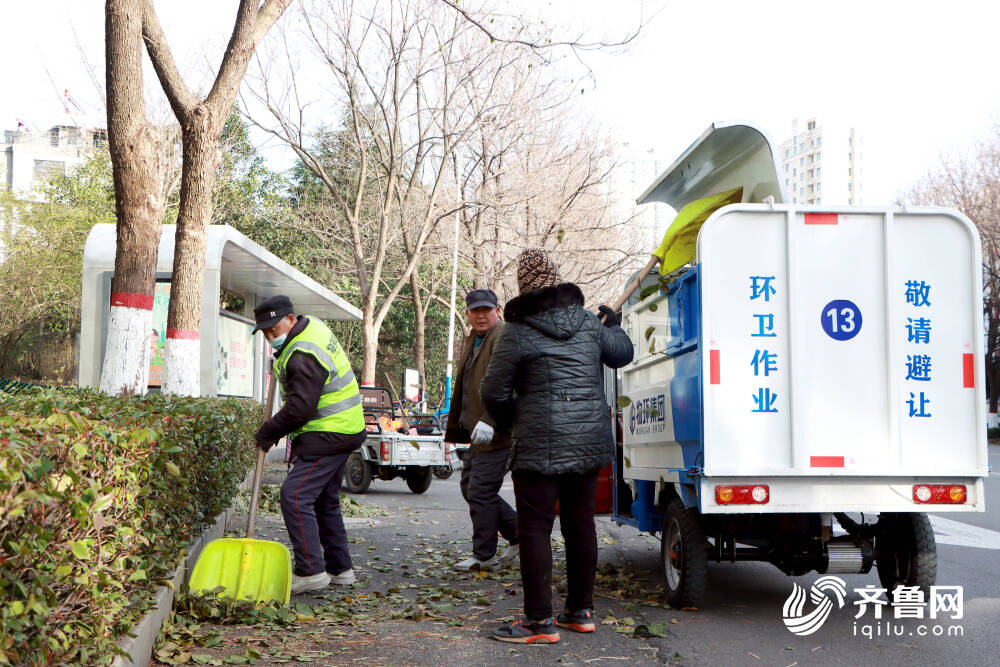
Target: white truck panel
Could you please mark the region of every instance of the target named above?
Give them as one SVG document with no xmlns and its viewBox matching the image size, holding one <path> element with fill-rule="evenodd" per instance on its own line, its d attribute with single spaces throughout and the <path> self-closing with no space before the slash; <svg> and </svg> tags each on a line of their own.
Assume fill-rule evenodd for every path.
<svg viewBox="0 0 1000 667">
<path fill-rule="evenodd" d="M 987 473 L 979 237 L 971 223 L 953 212 L 930 209 L 805 209 L 786 206 L 740 205 L 722 208 L 702 227 L 698 249 L 701 268 L 703 427 L 706 476 L 983 476 Z"/>
<path fill-rule="evenodd" d="M 674 442 L 673 416 L 667 387 L 675 375 L 673 359 L 663 353 L 672 338 L 667 296 L 655 293 L 626 310 L 623 324 L 632 341 L 636 341 L 634 361 L 622 371 L 621 395 L 628 396 L 633 405 L 623 410 L 623 478 L 628 479 L 642 479 L 654 481 L 670 478 L 663 469 L 683 467 L 684 463 L 680 446 Z M 644 405 L 652 405 L 652 409 L 638 409 Z"/>
<path fill-rule="evenodd" d="M 389 464 L 393 465 L 414 466 L 428 466 L 445 465 L 447 462 L 445 458 L 443 440 L 442 436 L 417 436 L 398 434 L 392 434 L 391 459 Z M 387 439 L 384 434 L 381 439 Z"/>
<path fill-rule="evenodd" d="M 792 469 L 791 426 L 786 413 L 782 418 L 754 419 L 742 414 L 759 386 L 752 372 L 747 372 L 758 341 L 767 341 L 760 347 L 780 360 L 789 359 L 789 336 L 776 334 L 790 330 L 787 309 L 759 307 L 746 299 L 748 276 L 763 271 L 774 276 L 774 285 L 787 285 L 787 238 L 783 224 L 775 224 L 774 214 L 760 213 L 741 216 L 738 224 L 725 224 L 725 217 L 717 227 L 706 223 L 701 232 L 699 248 L 712 248 L 702 263 L 701 286 L 702 297 L 703 417 L 706 474 L 749 474 L 762 469 Z M 787 401 L 789 393 L 788 365 L 783 365 L 769 375 L 767 402 L 772 394 Z M 750 327 L 757 325 L 755 314 L 771 316 L 763 319 L 765 337 L 750 339 Z M 719 360 L 720 383 L 712 386 L 710 363 L 713 349 Z M 752 247 L 753 261 L 734 261 L 728 256 L 744 254 Z"/>
<path fill-rule="evenodd" d="M 404 436 L 395 441 L 392 448 L 393 460 L 393 465 L 415 465 L 419 466 L 440 465 L 447 463 L 444 456 L 444 442 L 440 436 Z"/>
</svg>

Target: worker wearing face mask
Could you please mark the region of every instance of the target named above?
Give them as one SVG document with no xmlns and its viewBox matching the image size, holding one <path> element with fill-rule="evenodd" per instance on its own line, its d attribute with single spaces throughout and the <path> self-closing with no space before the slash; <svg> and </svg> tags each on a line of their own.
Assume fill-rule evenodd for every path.
<svg viewBox="0 0 1000 667">
<path fill-rule="evenodd" d="M 293 580 L 291 590 L 293 594 L 322 589 L 330 584 L 349 585 L 355 582 L 339 500 L 347 456 L 364 442 L 366 435 L 359 387 L 342 346 L 329 328 L 319 318 L 295 315 L 292 302 L 287 296 L 277 295 L 264 300 L 254 309 L 256 324 L 254 331 L 262 331 L 275 353 L 274 369 L 285 401 L 282 409 L 265 421 L 256 434 L 257 446 L 266 451 L 282 437 L 288 436 L 292 466 L 281 490 L 281 507 L 294 552 Z"/>
</svg>

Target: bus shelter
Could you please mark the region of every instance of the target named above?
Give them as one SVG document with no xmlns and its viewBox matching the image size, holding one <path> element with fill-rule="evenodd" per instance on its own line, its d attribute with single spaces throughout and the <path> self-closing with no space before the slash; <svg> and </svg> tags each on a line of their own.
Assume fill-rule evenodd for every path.
<svg viewBox="0 0 1000 667">
<path fill-rule="evenodd" d="M 262 401 L 266 393 L 264 365 L 269 349 L 262 333 L 253 334 L 253 308 L 264 299 L 277 294 L 289 295 L 298 313 L 313 315 L 329 321 L 359 321 L 362 313 L 335 293 L 308 277 L 230 226 L 209 224 L 201 309 L 200 392 L 202 396 L 238 396 Z M 98 224 L 91 230 L 84 248 L 82 285 L 79 386 L 99 387 L 107 334 L 116 249 L 116 225 Z M 175 225 L 163 225 L 158 249 L 152 330 L 150 334 L 151 356 L 149 390 L 159 390 L 163 369 L 163 357 L 174 253 Z M 223 290 L 244 300 L 239 313 L 221 307 Z"/>
</svg>

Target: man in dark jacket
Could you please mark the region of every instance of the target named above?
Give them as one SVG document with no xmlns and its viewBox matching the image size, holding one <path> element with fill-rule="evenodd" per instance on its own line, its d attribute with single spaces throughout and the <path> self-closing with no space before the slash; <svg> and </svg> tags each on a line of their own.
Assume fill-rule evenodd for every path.
<svg viewBox="0 0 1000 667">
<path fill-rule="evenodd" d="M 496 432 L 494 423 L 482 404 L 479 388 L 503 325 L 499 320 L 500 310 L 496 294 L 490 289 L 474 289 L 466 296 L 466 312 L 472 331 L 466 338 L 458 364 L 459 371 L 451 404 L 445 437 L 447 442 L 471 443 L 469 450 L 462 455 L 461 493 L 469 505 L 473 529 L 473 552 L 471 557 L 454 564 L 455 570 L 492 569 L 517 557 L 518 545 L 515 512 L 499 494 L 507 469 L 507 461 L 511 442 L 509 430 Z M 509 542 L 508 547 L 498 554 L 498 531 Z"/>
<path fill-rule="evenodd" d="M 266 451 L 282 437 L 287 436 L 290 443 L 292 467 L 281 489 L 281 505 L 285 523 L 293 546 L 294 562 L 292 594 L 321 589 L 330 584 L 349 585 L 355 581 L 339 500 L 346 458 L 364 442 L 366 435 L 359 388 L 345 353 L 330 329 L 318 318 L 295 315 L 292 303 L 287 296 L 279 295 L 265 300 L 255 308 L 256 325 L 254 332 L 261 330 L 275 352 L 275 372 L 284 397 L 284 406 L 260 427 L 256 434 L 257 446 Z"/>
<path fill-rule="evenodd" d="M 603 390 L 603 363 L 616 369 L 632 361 L 634 348 L 613 310 L 601 305 L 604 322 L 583 307 L 584 297 L 577 285 L 561 282 L 556 267 L 544 250 L 526 250 L 518 257 L 519 296 L 506 303 L 504 314 L 506 323 L 481 386 L 483 403 L 500 429 L 513 425 L 512 474 L 515 492 L 526 617 L 492 633 L 497 640 L 522 643 L 550 643 L 560 640 L 556 625 L 581 632 L 595 631 L 592 598 L 597 559 L 597 543 L 593 515 L 598 471 L 612 461 L 615 447 L 608 405 Z M 557 498 L 560 505 L 560 524 L 566 544 L 568 588 L 564 611 L 553 620 L 551 600 L 552 560 L 550 540 Z"/>
</svg>

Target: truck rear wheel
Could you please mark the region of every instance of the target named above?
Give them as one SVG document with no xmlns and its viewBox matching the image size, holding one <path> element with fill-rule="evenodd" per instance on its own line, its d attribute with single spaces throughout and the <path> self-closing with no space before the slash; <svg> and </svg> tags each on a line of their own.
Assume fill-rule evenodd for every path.
<svg viewBox="0 0 1000 667">
<path fill-rule="evenodd" d="M 348 492 L 356 494 L 361 494 L 367 491 L 372 481 L 372 472 L 370 466 L 364 459 L 363 455 L 358 450 L 350 454 L 345 464 L 344 479 L 344 487 Z"/>
<path fill-rule="evenodd" d="M 406 471 L 405 476 L 406 483 L 411 492 L 417 494 L 423 494 L 429 487 L 433 478 L 431 467 L 416 467 Z"/>
<path fill-rule="evenodd" d="M 882 513 L 877 524 L 875 545 L 877 569 L 881 585 L 890 593 L 899 585 L 920 587 L 928 595 L 930 585 L 935 583 L 937 563 L 935 538 L 929 519 L 925 513 Z"/>
<path fill-rule="evenodd" d="M 669 502 L 663 522 L 661 537 L 661 568 L 664 578 L 667 601 L 673 608 L 696 607 L 700 602 L 705 590 L 707 577 L 707 560 L 706 539 L 697 510 L 685 507 L 680 499 L 675 498 Z"/>
</svg>

